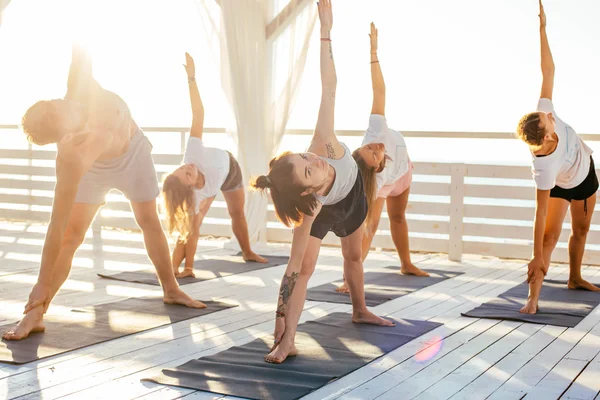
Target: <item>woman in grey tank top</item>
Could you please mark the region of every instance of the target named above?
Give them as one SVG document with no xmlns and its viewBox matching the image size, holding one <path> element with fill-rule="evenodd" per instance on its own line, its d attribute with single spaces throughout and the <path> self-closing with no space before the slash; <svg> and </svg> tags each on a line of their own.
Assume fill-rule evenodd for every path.
<svg viewBox="0 0 600 400">
<path fill-rule="evenodd" d="M 369 312 L 365 304 L 361 243 L 363 232 L 363 223 L 367 213 L 366 200 L 362 186 L 362 179 L 347 147 L 338 141 L 334 132 L 334 111 L 337 80 L 333 58 L 330 34 L 333 20 L 331 0 L 321 0 L 318 4 L 319 17 L 321 25 L 321 52 L 320 56 L 322 92 L 319 114 L 312 140 L 307 152 L 303 153 L 286 152 L 271 160 L 268 175 L 258 177 L 252 185 L 260 190 L 269 189 L 279 219 L 288 226 L 294 226 L 290 260 L 283 278 L 278 298 L 274 336 L 274 344 L 269 354 L 264 357 L 267 362 L 280 363 L 297 352 L 294 341 L 298 322 L 304 305 L 308 281 L 315 268 L 322 240 L 328 231 L 332 231 L 341 238 L 342 250 L 344 258 L 344 272 L 348 282 L 353 306 L 352 320 L 357 323 L 393 326 L 392 322 L 379 317 Z"/>
</svg>

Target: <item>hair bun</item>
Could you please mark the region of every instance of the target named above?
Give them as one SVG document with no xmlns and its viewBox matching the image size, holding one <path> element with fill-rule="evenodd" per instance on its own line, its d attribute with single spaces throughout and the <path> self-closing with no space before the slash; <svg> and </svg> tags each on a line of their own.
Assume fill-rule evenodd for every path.
<svg viewBox="0 0 600 400">
<path fill-rule="evenodd" d="M 255 181 L 253 185 L 255 187 L 259 189 L 263 189 L 270 188 L 271 186 L 271 181 L 269 177 L 264 175 L 260 175 Z"/>
</svg>

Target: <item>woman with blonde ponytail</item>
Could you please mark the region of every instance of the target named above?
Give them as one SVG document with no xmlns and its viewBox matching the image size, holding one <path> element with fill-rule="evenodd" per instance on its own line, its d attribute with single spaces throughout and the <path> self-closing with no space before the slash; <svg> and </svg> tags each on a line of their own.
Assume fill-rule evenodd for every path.
<svg viewBox="0 0 600 400">
<path fill-rule="evenodd" d="M 366 259 L 378 226 L 384 203 L 386 204 L 390 225 L 391 236 L 398 253 L 401 264 L 400 272 L 404 274 L 422 276 L 430 276 L 426 272 L 419 269 L 411 262 L 409 245 L 408 226 L 405 216 L 412 179 L 412 164 L 408 155 L 405 141 L 400 132 L 388 128 L 385 116 L 385 84 L 377 53 L 378 47 L 378 31 L 371 22 L 370 45 L 370 58 L 373 93 L 373 103 L 368 127 L 364 137 L 362 146 L 353 152 L 353 156 L 357 163 L 362 175 L 369 208 L 364 236 L 362 242 L 362 259 Z M 336 291 L 342 292 L 349 292 L 345 281 Z"/>
<path fill-rule="evenodd" d="M 250 245 L 246 218 L 244 212 L 245 192 L 240 166 L 231 153 L 224 150 L 204 146 L 202 139 L 204 116 L 204 109 L 195 78 L 195 66 L 192 58 L 187 52 L 185 68 L 187 73 L 193 118 L 183 164 L 164 179 L 162 192 L 165 205 L 169 234 L 179 234 L 172 258 L 173 267 L 177 277 L 194 276 L 193 266 L 201 223 L 219 190 L 223 193 L 232 222 L 232 230 L 240 245 L 244 260 L 266 263 L 268 261 L 253 252 Z M 185 258 L 184 272 L 179 273 L 179 266 Z"/>
</svg>

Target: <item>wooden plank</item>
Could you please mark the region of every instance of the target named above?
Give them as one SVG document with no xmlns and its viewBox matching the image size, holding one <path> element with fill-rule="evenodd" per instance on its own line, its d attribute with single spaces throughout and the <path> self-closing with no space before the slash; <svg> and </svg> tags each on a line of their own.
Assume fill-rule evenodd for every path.
<svg viewBox="0 0 600 400">
<path fill-rule="evenodd" d="M 448 203 L 426 202 L 414 201 L 409 198 L 409 202 L 407 206 L 407 214 L 435 215 L 444 216 L 448 216 L 450 213 L 450 204 Z M 385 211 L 382 215 L 382 220 L 388 218 Z"/>
<path fill-rule="evenodd" d="M 39 190 L 54 191 L 55 183 L 54 181 L 42 181 L 36 180 L 16 179 L 12 179 L 0 178 L 0 188 L 26 189 Z"/>
<path fill-rule="evenodd" d="M 532 177 L 531 166 L 495 165 L 491 164 L 487 165 L 481 164 L 468 164 L 467 169 L 466 176 L 471 177 L 491 178 L 514 179 L 521 179 L 531 181 Z"/>
<path fill-rule="evenodd" d="M 594 400 L 600 393 L 600 354 L 598 354 L 585 368 L 581 374 L 576 379 L 569 388 L 562 396 L 561 399 L 570 400 Z"/>
<path fill-rule="evenodd" d="M 547 399 L 560 398 L 562 394 L 566 389 L 582 370 L 586 367 L 588 363 L 581 360 L 563 359 L 536 385 L 534 389 L 528 392 L 524 399 L 532 400 L 533 399 Z"/>
<path fill-rule="evenodd" d="M 465 188 L 464 181 L 466 169 L 465 164 L 452 164 L 451 169 L 450 201 L 449 228 L 449 238 L 448 251 L 449 259 L 453 261 L 460 261 L 463 253 L 462 241 L 463 235 L 463 222 L 464 198 Z"/>
<path fill-rule="evenodd" d="M 587 333 L 591 328 L 588 324 L 600 320 L 600 312 L 596 312 L 595 315 L 591 314 L 575 328 L 568 329 L 516 373 L 499 388 L 489 399 L 521 398 L 545 378 L 556 365 L 560 363 L 563 358 Z M 577 365 L 584 366 L 586 362 L 578 360 L 565 360 L 567 363 L 560 366 L 559 374 L 566 374 L 570 377 L 574 370 L 578 368 Z M 543 392 L 543 387 L 547 387 L 551 391 L 555 390 L 557 385 L 565 384 L 557 374 L 551 374 L 540 390 Z"/>
<path fill-rule="evenodd" d="M 533 226 L 517 226 L 508 224 L 504 225 L 480 223 L 474 223 L 466 222 L 464 225 L 464 236 L 472 236 L 496 238 L 515 240 L 533 240 Z M 596 230 L 590 230 L 587 236 L 587 244 L 600 244 L 600 231 Z M 559 243 L 567 243 L 571 233 L 570 227 L 568 228 L 564 227 L 559 238 Z"/>
<path fill-rule="evenodd" d="M 535 200 L 535 187 L 513 186 L 487 185 L 465 184 L 465 197 L 489 198 L 500 199 L 529 200 Z"/>
<path fill-rule="evenodd" d="M 517 207 L 501 205 L 473 204 L 464 204 L 464 217 L 469 218 L 496 219 L 506 219 L 533 222 L 535 211 L 535 207 Z"/>
<path fill-rule="evenodd" d="M 501 205 L 473 204 L 465 204 L 464 209 L 464 213 L 466 218 L 499 219 L 506 219 L 533 222 L 535 213 L 535 207 L 517 207 Z M 596 209 L 592 218 L 592 225 L 600 225 L 600 210 Z M 570 212 L 567 212 L 564 223 L 570 223 Z"/>
<path fill-rule="evenodd" d="M 422 182 L 414 181 L 411 185 L 411 194 L 425 195 L 444 196 L 450 196 L 450 184 L 448 183 L 426 182 Z"/>
<path fill-rule="evenodd" d="M 0 164 L 0 174 L 23 175 L 32 176 L 55 176 L 55 168 L 53 167 L 34 166 L 24 165 L 14 165 Z"/>
<path fill-rule="evenodd" d="M 449 176 L 450 174 L 450 164 L 441 162 L 442 163 L 428 162 L 414 162 L 413 165 L 414 165 L 413 174 L 420 175 L 426 175 Z"/>
<path fill-rule="evenodd" d="M 558 337 L 567 328 L 551 326 L 543 326 L 540 330 L 528 338 L 519 346 L 515 349 L 511 351 L 502 359 L 487 370 L 481 375 L 473 381 L 467 385 L 459 392 L 450 399 L 455 400 L 468 400 L 476 398 L 486 398 L 490 395 L 532 358 Z M 530 326 L 529 323 L 524 326 Z"/>
<path fill-rule="evenodd" d="M 524 341 L 543 327 L 542 325 L 527 324 L 523 324 L 479 353 L 433 385 L 419 395 L 416 399 L 435 398 L 449 398 L 458 392 L 481 375 Z M 479 393 L 475 397 L 482 395 Z"/>
<path fill-rule="evenodd" d="M 471 254 L 487 255 L 511 259 L 530 260 L 532 253 L 532 245 L 523 245 L 500 243 L 474 242 L 468 241 L 463 243 L 464 253 Z M 595 250 L 587 249 L 584 254 L 583 259 L 583 264 L 592 265 L 600 265 L 600 252 Z M 564 248 L 556 248 L 552 255 L 552 263 L 569 263 L 568 251 Z"/>
</svg>

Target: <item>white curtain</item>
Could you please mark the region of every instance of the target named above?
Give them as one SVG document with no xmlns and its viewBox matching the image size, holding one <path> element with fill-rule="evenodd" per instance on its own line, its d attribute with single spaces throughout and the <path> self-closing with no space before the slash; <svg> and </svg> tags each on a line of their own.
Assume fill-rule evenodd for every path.
<svg viewBox="0 0 600 400">
<path fill-rule="evenodd" d="M 0 27 L 2 23 L 2 20 L 5 8 L 7 7 L 11 0 L 0 0 Z"/>
<path fill-rule="evenodd" d="M 274 0 L 220 0 L 221 12 L 221 23 L 217 24 L 212 21 L 210 25 L 216 27 L 220 25 L 220 49 L 221 77 L 224 90 L 230 102 L 235 120 L 234 126 L 228 128 L 238 147 L 238 160 L 242 168 L 247 185 L 250 178 L 267 173 L 269 160 L 277 151 L 287 123 L 301 79 L 307 55 L 310 37 L 316 21 L 316 7 L 311 7 L 312 2 L 293 0 L 294 10 L 288 18 L 280 19 L 281 29 L 271 29 L 271 36 L 267 37 L 267 27 L 276 13 Z M 266 242 L 267 199 L 256 192 L 247 191 L 246 210 L 251 242 Z M 207 10 L 210 0 L 197 0 L 199 10 Z"/>
</svg>

